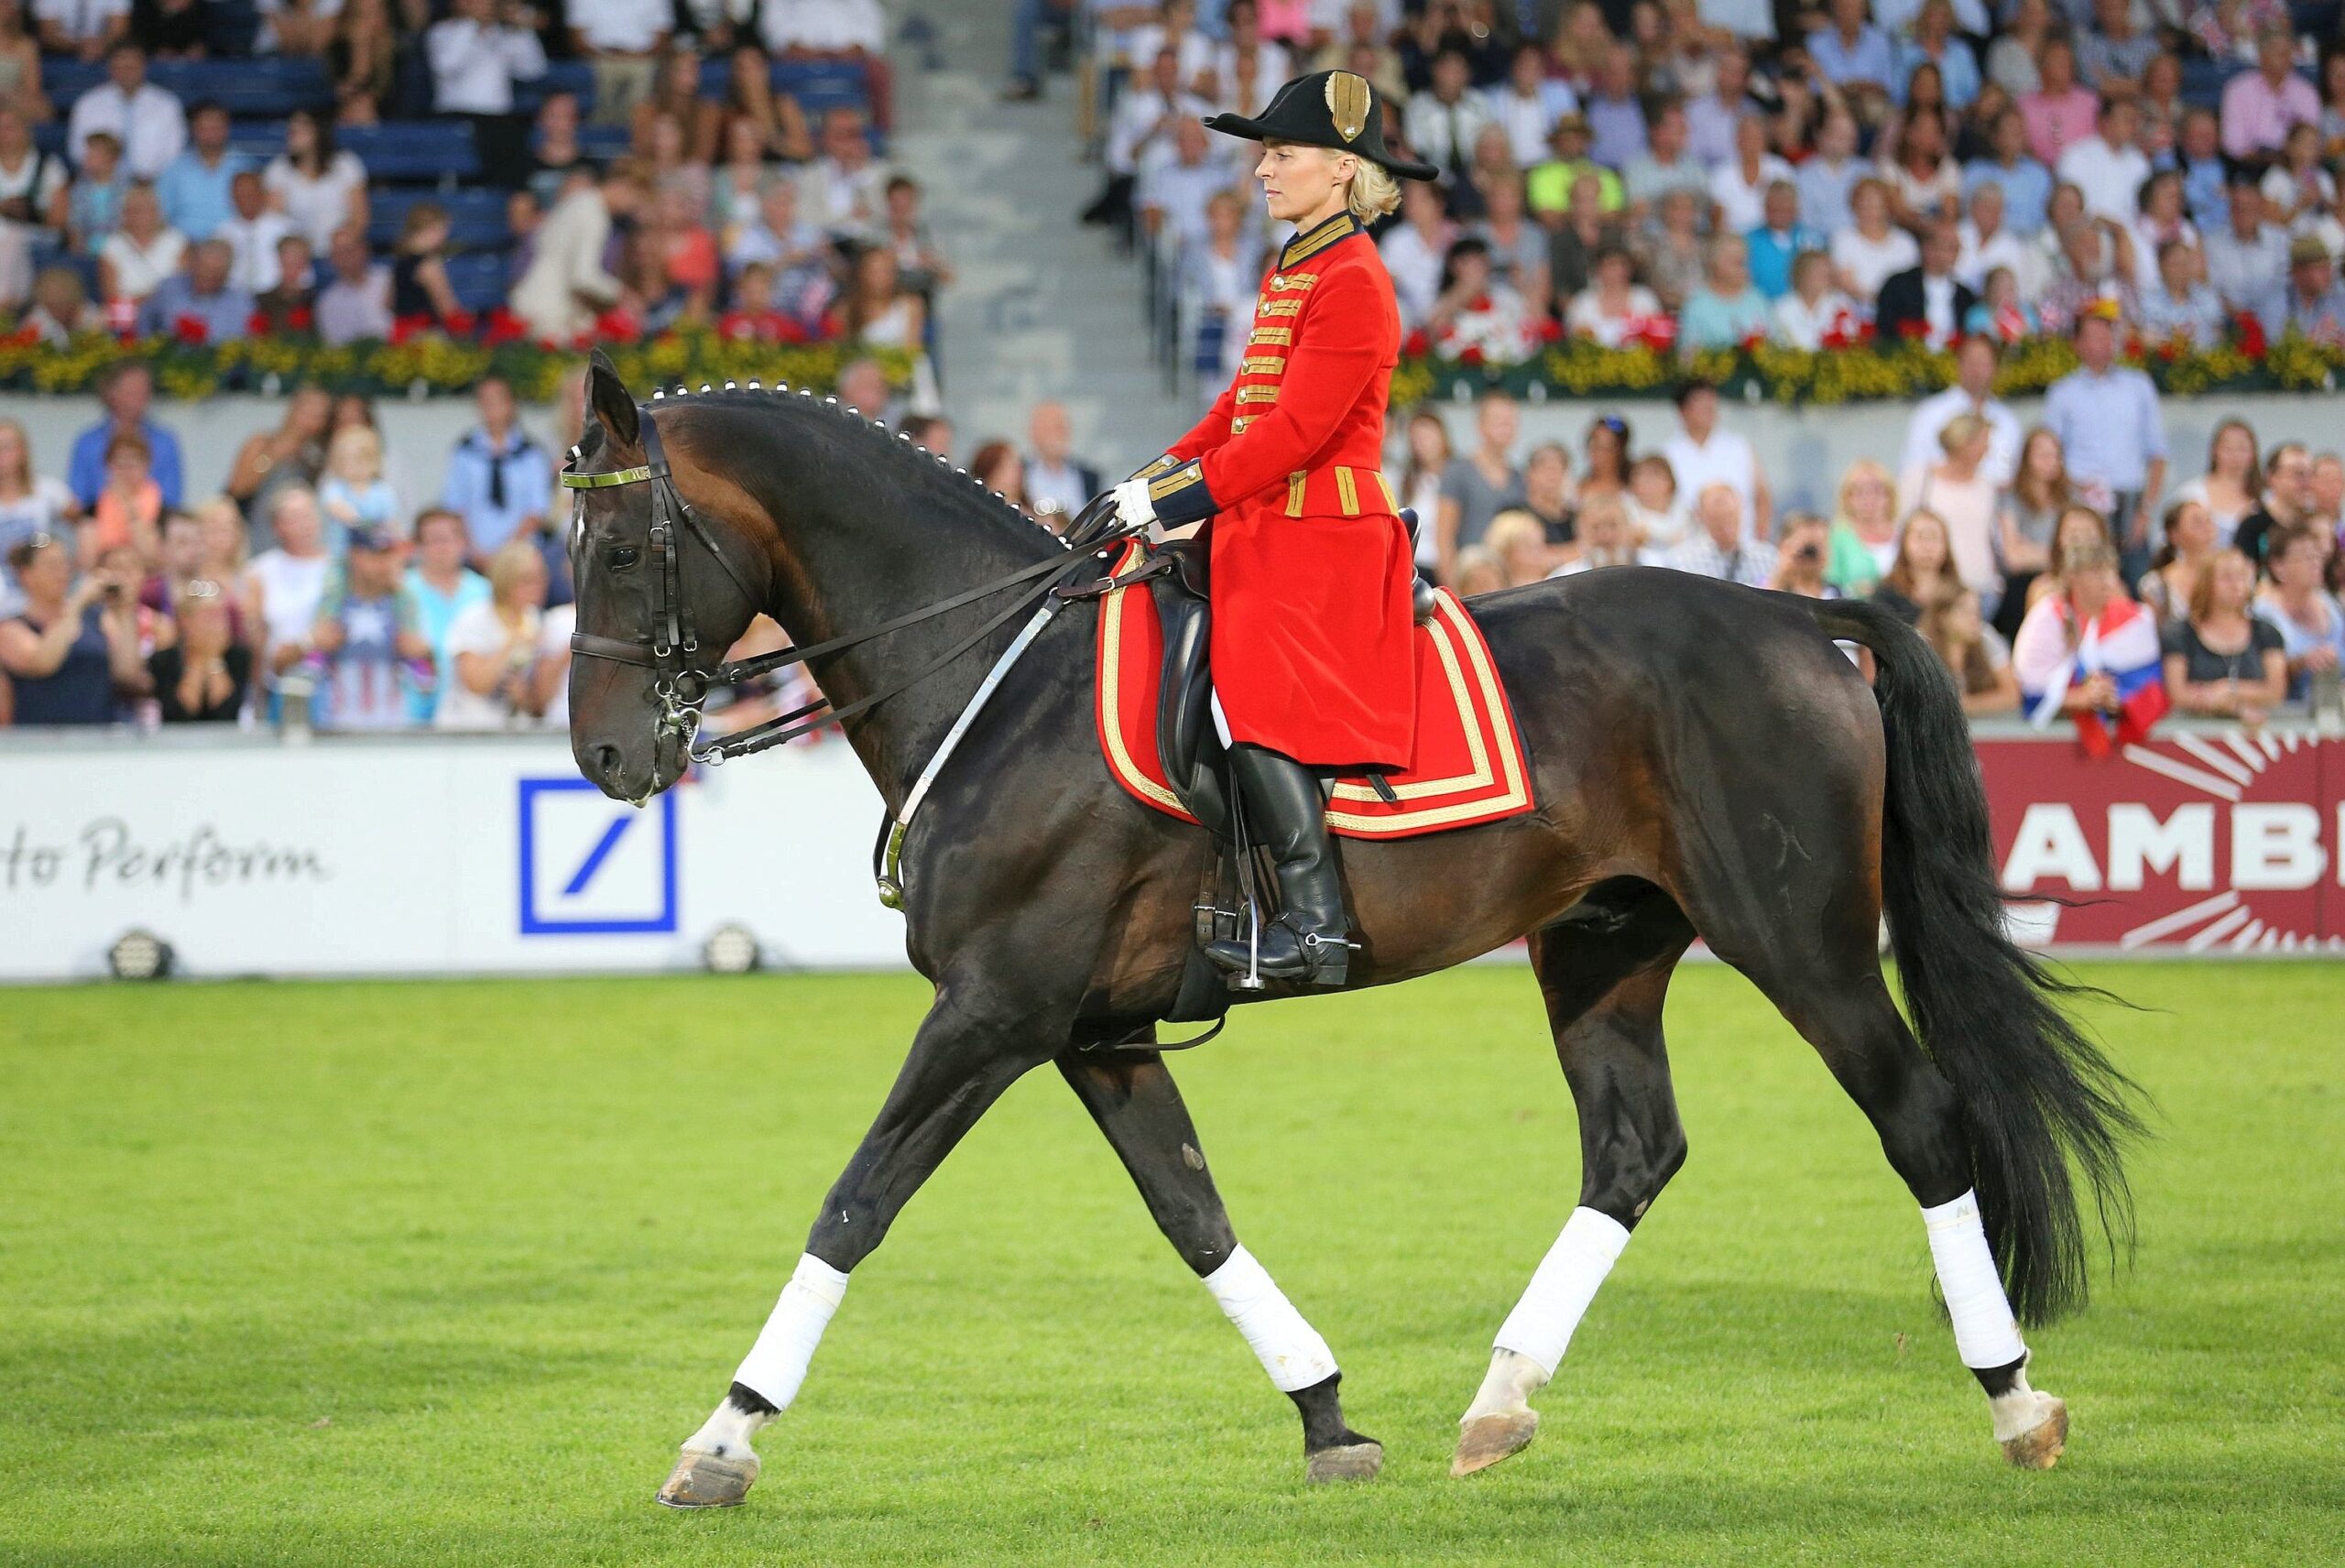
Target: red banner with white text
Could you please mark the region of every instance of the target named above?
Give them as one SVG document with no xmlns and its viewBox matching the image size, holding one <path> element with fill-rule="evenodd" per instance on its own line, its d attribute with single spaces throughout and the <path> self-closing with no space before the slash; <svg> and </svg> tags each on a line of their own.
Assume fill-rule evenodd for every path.
<svg viewBox="0 0 2345 1568">
<path fill-rule="evenodd" d="M 2300 731 L 2162 731 L 2154 739 L 2099 760 L 2089 757 L 2065 731 L 2027 738 L 1980 738 L 1976 743 L 1991 807 L 1996 856 L 2014 934 L 2028 946 L 2209 953 L 2345 952 L 2345 743 Z"/>
</svg>

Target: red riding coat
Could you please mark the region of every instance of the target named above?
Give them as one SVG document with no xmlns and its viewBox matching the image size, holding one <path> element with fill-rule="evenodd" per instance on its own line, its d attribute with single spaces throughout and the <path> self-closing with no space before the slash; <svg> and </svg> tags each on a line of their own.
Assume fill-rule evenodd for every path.
<svg viewBox="0 0 2345 1568">
<path fill-rule="evenodd" d="M 1200 423 L 1144 472 L 1159 518 L 1172 526 L 1209 517 L 1212 677 L 1234 740 L 1261 745 L 1311 766 L 1406 766 L 1412 749 L 1414 710 L 1411 547 L 1381 466 L 1389 384 L 1402 339 L 1393 288 L 1374 244 L 1347 212 L 1291 239 L 1264 281 L 1239 374 Z"/>
</svg>

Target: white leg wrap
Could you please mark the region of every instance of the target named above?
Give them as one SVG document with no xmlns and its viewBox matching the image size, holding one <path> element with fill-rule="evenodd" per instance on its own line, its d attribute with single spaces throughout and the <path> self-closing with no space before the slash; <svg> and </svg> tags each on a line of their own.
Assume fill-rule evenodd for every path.
<svg viewBox="0 0 2345 1568">
<path fill-rule="evenodd" d="M 1494 1341 L 1494 1349 L 1513 1351 L 1533 1362 L 1551 1377 L 1562 1361 L 1570 1340 L 1597 1291 L 1627 1245 L 1631 1233 L 1612 1218 L 1588 1207 L 1576 1208 L 1557 1239 L 1536 1269 L 1521 1300 L 1501 1326 Z"/>
<path fill-rule="evenodd" d="M 758 1338 L 735 1376 L 735 1380 L 752 1389 L 780 1410 L 787 1409 L 800 1389 L 815 1347 L 844 1295 L 849 1278 L 810 1254 L 802 1256 Z"/>
<path fill-rule="evenodd" d="M 1968 1192 L 1951 1203 L 1922 1209 L 1932 1256 L 1951 1321 L 1956 1345 L 1964 1365 L 1974 1369 L 2000 1368 L 2027 1355 L 1985 1236 L 1975 1192 Z"/>
<path fill-rule="evenodd" d="M 1330 1348 L 1285 1297 L 1259 1262 L 1241 1246 L 1203 1282 L 1260 1359 L 1274 1386 L 1282 1391 L 1292 1393 L 1327 1379 L 1338 1370 Z"/>
</svg>

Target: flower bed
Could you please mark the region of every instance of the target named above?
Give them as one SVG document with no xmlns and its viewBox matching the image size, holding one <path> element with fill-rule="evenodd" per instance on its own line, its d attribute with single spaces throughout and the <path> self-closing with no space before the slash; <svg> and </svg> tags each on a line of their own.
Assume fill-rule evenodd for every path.
<svg viewBox="0 0 2345 1568">
<path fill-rule="evenodd" d="M 1441 358 L 1429 353 L 1404 354 L 1391 384 L 1392 402 L 1403 408 L 1429 399 L 1469 399 L 1488 388 L 1501 388 L 1527 400 L 1663 398 L 1689 375 L 1711 380 L 1729 398 L 1798 406 L 1921 398 L 1954 383 L 1955 355 L 1917 344 L 1861 343 L 1814 354 L 1761 343 L 1683 356 L 1642 343 L 1611 350 L 1582 339 L 1552 344 L 1522 363 L 1507 365 Z M 2169 343 L 2129 343 L 2125 361 L 2144 370 L 2168 396 L 2335 390 L 2345 371 L 2345 348 L 2289 334 L 2267 344 L 2255 337 L 2202 351 Z M 2006 397 L 2039 395 L 2078 365 L 2066 338 L 2036 337 L 2008 347 L 1996 386 Z"/>
<path fill-rule="evenodd" d="M 365 342 L 335 346 L 301 336 L 253 338 L 216 345 L 171 336 L 127 339 L 91 332 L 60 348 L 23 335 L 0 341 L 0 389 L 66 394 L 89 392 L 105 366 L 127 357 L 143 358 L 154 367 L 160 390 L 172 399 L 199 400 L 234 390 L 271 394 L 302 382 L 376 396 L 464 396 L 491 371 L 505 376 L 525 401 L 549 402 L 583 362 L 582 353 L 515 341 L 493 343 L 419 333 L 396 343 Z M 903 351 L 836 344 L 778 344 L 729 341 L 705 329 L 691 329 L 642 342 L 608 343 L 605 348 L 627 384 L 647 398 L 659 387 L 736 380 L 830 390 L 842 366 L 861 356 L 873 359 L 896 387 L 910 384 L 912 363 Z"/>
</svg>

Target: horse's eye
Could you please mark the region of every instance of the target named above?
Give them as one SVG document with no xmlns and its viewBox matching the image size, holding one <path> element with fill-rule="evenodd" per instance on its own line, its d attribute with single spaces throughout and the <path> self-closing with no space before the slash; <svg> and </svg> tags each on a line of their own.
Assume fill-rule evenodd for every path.
<svg viewBox="0 0 2345 1568">
<path fill-rule="evenodd" d="M 621 546 L 612 549 L 607 555 L 608 565 L 615 571 L 622 571 L 634 566 L 639 558 L 639 552 L 636 548 Z"/>
</svg>

